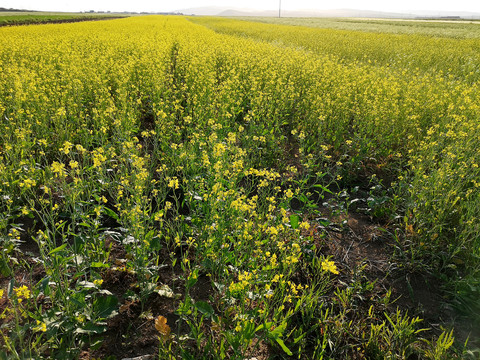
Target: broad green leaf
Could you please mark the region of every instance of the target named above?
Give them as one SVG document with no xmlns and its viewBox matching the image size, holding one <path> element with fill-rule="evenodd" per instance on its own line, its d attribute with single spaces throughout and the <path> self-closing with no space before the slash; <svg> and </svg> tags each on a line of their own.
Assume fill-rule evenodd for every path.
<svg viewBox="0 0 480 360">
<path fill-rule="evenodd" d="M 103 318 L 107 318 L 117 309 L 118 299 L 114 296 L 102 296 L 97 298 L 94 302 L 93 307 L 94 311 L 98 317 Z"/>
<path fill-rule="evenodd" d="M 198 310 L 199 311 L 208 317 L 210 317 L 214 314 L 214 310 L 212 306 L 206 302 L 202 301 L 197 301 L 195 304 L 195 306 Z"/>
</svg>

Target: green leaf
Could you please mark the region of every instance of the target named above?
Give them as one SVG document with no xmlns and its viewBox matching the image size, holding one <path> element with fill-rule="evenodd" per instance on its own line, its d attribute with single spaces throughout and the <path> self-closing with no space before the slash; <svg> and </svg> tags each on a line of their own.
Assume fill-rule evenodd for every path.
<svg viewBox="0 0 480 360">
<path fill-rule="evenodd" d="M 64 244 L 50 251 L 49 254 L 50 255 L 57 253 L 61 251 L 67 247 L 67 243 Z"/>
<path fill-rule="evenodd" d="M 45 276 L 37 285 L 40 292 L 47 296 L 50 295 L 50 288 L 49 284 L 50 280 L 50 276 Z"/>
<path fill-rule="evenodd" d="M 301 194 L 298 196 L 298 200 L 302 202 L 303 203 L 308 203 L 308 199 L 305 194 Z"/>
<path fill-rule="evenodd" d="M 103 338 L 100 338 L 89 344 L 89 349 L 94 350 L 98 350 L 101 346 L 102 345 L 104 340 Z"/>
<path fill-rule="evenodd" d="M 111 209 L 107 207 L 104 207 L 103 210 L 104 213 L 108 216 L 118 221 L 119 219 L 118 215 Z"/>
<path fill-rule="evenodd" d="M 149 242 L 150 242 L 150 241 L 153 237 L 155 233 L 155 232 L 153 229 L 149 231 L 145 236 L 145 240 Z"/>
<path fill-rule="evenodd" d="M 73 249 L 76 254 L 84 253 L 83 252 L 83 250 L 85 242 L 86 242 L 84 237 L 75 235 L 76 234 L 69 234 L 73 236 Z"/>
<path fill-rule="evenodd" d="M 302 340 L 306 335 L 306 333 L 301 334 L 299 337 L 298 337 L 294 339 L 294 342 L 295 344 Z"/>
<path fill-rule="evenodd" d="M 318 221 L 320 225 L 324 227 L 328 227 L 331 223 L 328 219 L 319 219 Z"/>
<path fill-rule="evenodd" d="M 10 276 L 11 272 L 11 271 L 8 265 L 7 261 L 2 258 L 0 261 L 0 274 L 6 277 Z"/>
<path fill-rule="evenodd" d="M 153 251 L 157 251 L 161 250 L 162 246 L 161 241 L 160 243 L 160 239 L 157 235 L 155 238 L 154 236 L 150 242 L 150 249 Z"/>
<path fill-rule="evenodd" d="M 274 337 L 272 338 L 277 338 L 282 336 L 284 331 L 285 331 L 287 324 L 288 323 L 284 322 L 283 323 L 274 329 L 273 331 L 269 332 L 269 336 Z"/>
<path fill-rule="evenodd" d="M 187 296 L 184 301 L 183 303 L 180 303 L 175 312 L 178 315 L 188 315 L 192 313 L 191 307 L 192 303 L 191 302 L 191 298 Z"/>
<path fill-rule="evenodd" d="M 297 229 L 299 226 L 299 216 L 295 214 L 292 214 L 290 217 L 290 224 L 293 229 Z"/>
<path fill-rule="evenodd" d="M 90 322 L 81 328 L 77 328 L 74 333 L 81 334 L 100 334 L 106 331 L 108 326 L 104 325 L 97 325 L 93 323 Z"/>
<path fill-rule="evenodd" d="M 81 296 L 81 293 L 79 292 L 75 294 L 77 296 L 71 296 L 69 299 L 70 302 L 75 305 L 79 309 L 83 309 L 87 306 L 85 301 L 85 297 Z"/>
<path fill-rule="evenodd" d="M 7 294 L 8 298 L 11 298 L 13 294 L 13 290 L 15 283 L 15 279 L 13 276 L 9 283 L 7 289 Z"/>
<path fill-rule="evenodd" d="M 255 330 L 255 332 L 257 332 L 264 329 L 270 329 L 272 327 L 273 323 L 274 322 L 266 322 L 266 323 L 259 325 Z"/>
<path fill-rule="evenodd" d="M 107 318 L 117 309 L 118 299 L 114 296 L 101 296 L 94 301 L 93 308 L 98 317 L 103 318 Z"/>
<path fill-rule="evenodd" d="M 189 289 L 195 285 L 197 283 L 198 279 L 198 269 L 194 269 L 190 275 L 186 282 L 186 288 Z"/>
<path fill-rule="evenodd" d="M 96 288 L 96 286 L 93 282 L 85 281 L 81 281 L 77 283 L 79 284 L 78 285 L 86 289 L 89 289 Z"/>
<path fill-rule="evenodd" d="M 284 343 L 282 339 L 279 338 L 275 338 L 275 339 L 282 349 L 287 355 L 292 356 L 293 354 Z"/>
<path fill-rule="evenodd" d="M 195 306 L 198 310 L 199 311 L 208 317 L 209 317 L 213 316 L 214 312 L 214 310 L 212 306 L 206 302 L 204 301 L 197 301 L 196 303 L 195 301 Z"/>
<path fill-rule="evenodd" d="M 109 268 L 110 266 L 110 265 L 105 263 L 99 262 L 93 262 L 89 265 L 93 268 Z"/>
<path fill-rule="evenodd" d="M 315 184 L 314 186 L 313 184 L 313 187 L 322 189 L 322 191 L 332 194 L 334 193 L 332 192 L 327 188 L 319 184 Z"/>
</svg>

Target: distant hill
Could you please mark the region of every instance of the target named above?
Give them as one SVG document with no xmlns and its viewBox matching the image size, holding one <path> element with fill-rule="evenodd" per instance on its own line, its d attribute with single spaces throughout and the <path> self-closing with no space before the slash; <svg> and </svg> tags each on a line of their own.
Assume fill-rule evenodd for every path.
<svg viewBox="0 0 480 360">
<path fill-rule="evenodd" d="M 341 17 L 372 18 L 449 18 L 480 19 L 480 13 L 464 12 L 442 11 L 427 10 L 425 11 L 414 11 L 407 13 L 400 13 L 350 9 L 335 9 L 331 10 L 296 10 L 298 11 L 282 10 L 281 17 Z M 229 8 L 217 6 L 213 7 L 200 7 L 177 10 L 176 12 L 188 15 L 233 16 L 244 17 L 249 16 L 272 17 L 278 17 L 278 10 L 257 10 L 251 9 Z"/>
</svg>

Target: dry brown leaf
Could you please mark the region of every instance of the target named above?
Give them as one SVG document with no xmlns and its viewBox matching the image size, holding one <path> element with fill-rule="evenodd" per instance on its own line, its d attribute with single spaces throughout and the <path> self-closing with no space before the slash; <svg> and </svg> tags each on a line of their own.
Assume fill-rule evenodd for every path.
<svg viewBox="0 0 480 360">
<path fill-rule="evenodd" d="M 169 336 L 171 331 L 170 327 L 167 324 L 167 319 L 163 316 L 158 316 L 155 321 L 155 327 L 158 332 L 165 338 Z"/>
</svg>

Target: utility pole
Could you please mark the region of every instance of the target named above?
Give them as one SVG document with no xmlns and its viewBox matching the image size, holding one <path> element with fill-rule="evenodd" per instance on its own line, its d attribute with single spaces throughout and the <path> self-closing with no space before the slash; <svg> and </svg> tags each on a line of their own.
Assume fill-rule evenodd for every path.
<svg viewBox="0 0 480 360">
<path fill-rule="evenodd" d="M 280 19 L 281 15 L 281 0 L 279 0 L 279 16 L 278 16 Z"/>
</svg>

